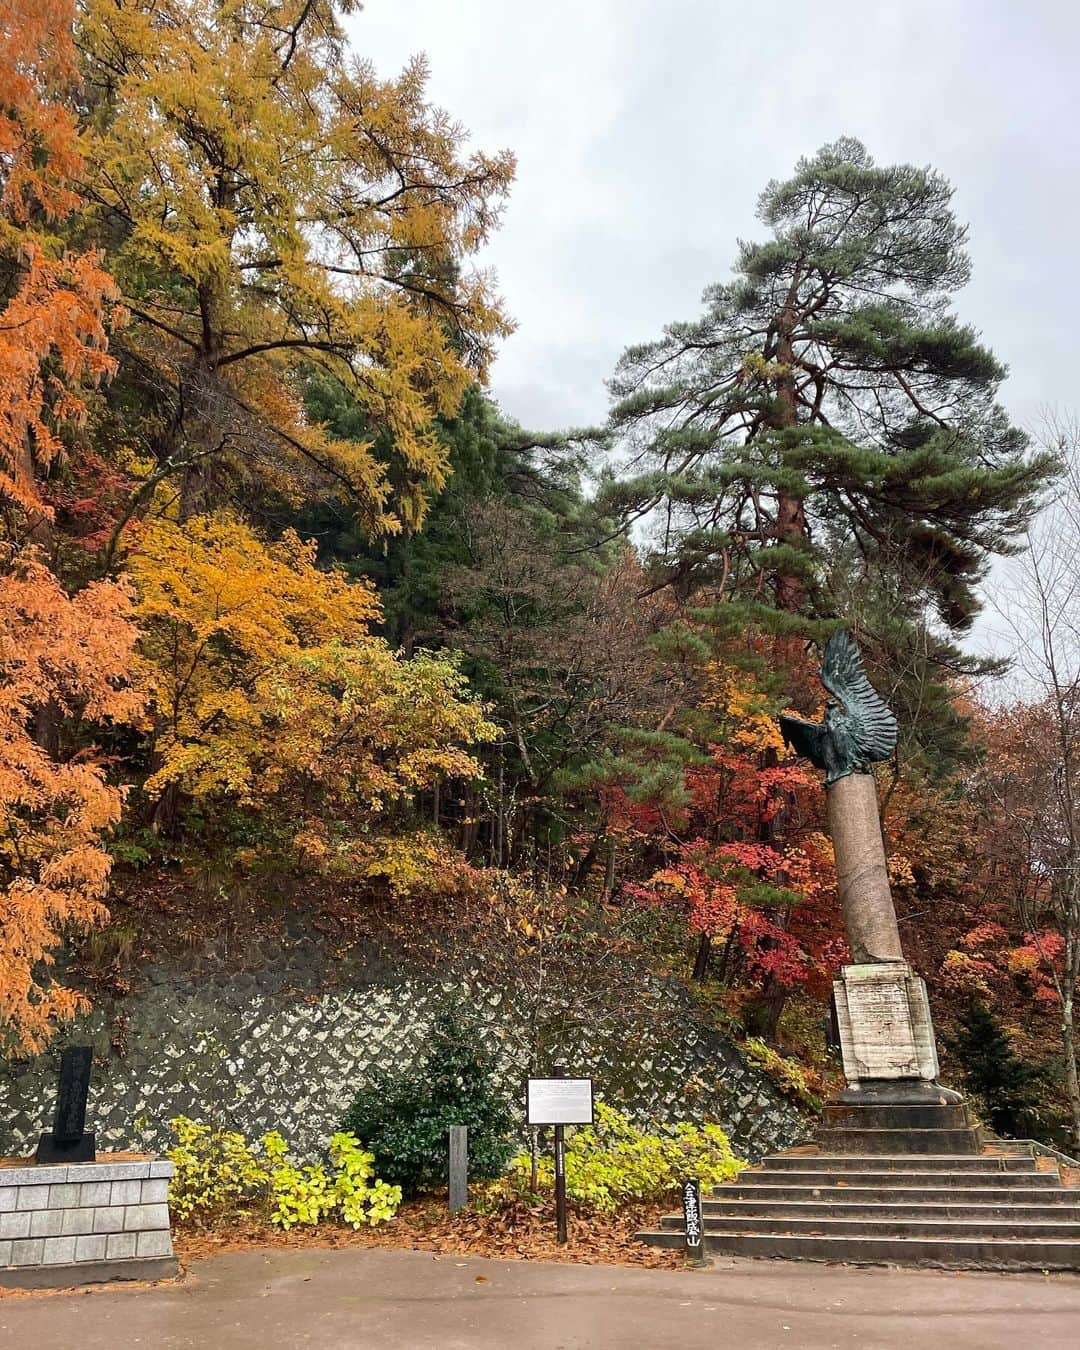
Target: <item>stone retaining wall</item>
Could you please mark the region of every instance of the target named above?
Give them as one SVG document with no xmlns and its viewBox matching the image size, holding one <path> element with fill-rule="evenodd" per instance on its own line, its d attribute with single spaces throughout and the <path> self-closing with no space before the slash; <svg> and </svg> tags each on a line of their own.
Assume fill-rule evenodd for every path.
<svg viewBox="0 0 1080 1350">
<path fill-rule="evenodd" d="M 188 969 L 147 967 L 130 997 L 99 1003 L 36 1060 L 0 1065 L 0 1156 L 29 1153 L 53 1118 L 60 1048 L 65 1043 L 94 1044 L 95 1060 L 87 1118 L 101 1148 L 162 1153 L 174 1144 L 168 1122 L 179 1114 L 232 1126 L 252 1138 L 278 1128 L 301 1160 L 319 1156 L 357 1090 L 373 1071 L 409 1071 L 424 1054 L 433 1017 L 449 1001 L 470 1010 L 481 1042 L 496 1058 L 500 1083 L 510 1103 L 523 1107 L 525 1077 L 559 1059 L 577 1073 L 594 1076 L 597 1096 L 644 1120 L 718 1120 L 742 1154 L 752 1159 L 810 1133 L 810 1127 L 770 1079 L 749 1063 L 694 1005 L 685 988 L 644 971 L 622 971 L 621 982 L 581 961 L 559 983 L 493 982 L 481 967 L 462 968 L 437 980 L 403 973 L 365 956 L 350 968 L 327 961 L 325 952 L 306 940 L 247 954 L 246 970 L 227 969 L 210 954 L 195 954 Z"/>
</svg>

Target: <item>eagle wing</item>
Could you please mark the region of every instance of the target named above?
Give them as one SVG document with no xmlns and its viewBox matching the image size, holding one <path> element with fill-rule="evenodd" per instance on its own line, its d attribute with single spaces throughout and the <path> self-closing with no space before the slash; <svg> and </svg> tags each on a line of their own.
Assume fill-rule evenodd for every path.
<svg viewBox="0 0 1080 1350">
<path fill-rule="evenodd" d="M 870 763 L 888 759 L 897 745 L 898 726 L 895 716 L 868 680 L 858 647 L 846 631 L 838 630 L 831 635 L 825 647 L 820 679 L 826 688 L 843 704 L 853 745 L 861 760 Z"/>
<path fill-rule="evenodd" d="M 778 719 L 785 742 L 800 755 L 810 759 L 817 768 L 826 769 L 825 748 L 828 738 L 828 731 L 822 723 L 809 722 L 802 719 L 781 714 Z"/>
</svg>

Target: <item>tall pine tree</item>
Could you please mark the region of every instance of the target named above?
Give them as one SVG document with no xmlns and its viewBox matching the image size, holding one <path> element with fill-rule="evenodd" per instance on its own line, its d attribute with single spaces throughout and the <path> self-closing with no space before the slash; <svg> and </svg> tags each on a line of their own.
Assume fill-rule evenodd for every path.
<svg viewBox="0 0 1080 1350">
<path fill-rule="evenodd" d="M 744 604 L 750 618 L 791 637 L 814 631 L 811 621 L 842 615 L 853 570 L 890 577 L 912 618 L 929 620 L 943 636 L 969 628 L 978 608 L 976 587 L 992 554 L 1006 552 L 1054 467 L 1048 457 L 1029 454 L 1025 436 L 1011 424 L 995 399 L 1006 369 L 951 310 L 951 298 L 970 276 L 965 229 L 952 214 L 950 183 L 929 168 L 877 165 L 859 142 L 846 137 L 799 162 L 793 178 L 766 186 L 758 213 L 770 235 L 761 243 L 740 243 L 734 279 L 708 288 L 702 318 L 670 325 L 659 340 L 625 351 L 613 380 L 613 424 L 632 469 L 607 487 L 607 502 L 626 518 L 650 513 L 661 522 L 654 559 L 659 577 L 688 594 L 702 584 Z"/>
</svg>

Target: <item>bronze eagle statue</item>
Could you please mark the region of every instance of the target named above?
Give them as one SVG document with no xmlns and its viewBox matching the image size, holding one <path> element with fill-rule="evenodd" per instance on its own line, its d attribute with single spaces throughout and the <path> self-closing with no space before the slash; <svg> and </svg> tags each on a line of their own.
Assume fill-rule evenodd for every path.
<svg viewBox="0 0 1080 1350">
<path fill-rule="evenodd" d="M 825 645 L 820 676 L 821 682 L 833 697 L 828 700 L 823 721 L 818 723 L 783 715 L 778 719 L 785 742 L 799 754 L 809 758 L 816 767 L 826 771 L 825 788 L 851 773 L 870 773 L 870 764 L 888 759 L 897 744 L 898 728 L 896 718 L 868 680 L 857 644 L 844 629 L 832 634 Z"/>
</svg>

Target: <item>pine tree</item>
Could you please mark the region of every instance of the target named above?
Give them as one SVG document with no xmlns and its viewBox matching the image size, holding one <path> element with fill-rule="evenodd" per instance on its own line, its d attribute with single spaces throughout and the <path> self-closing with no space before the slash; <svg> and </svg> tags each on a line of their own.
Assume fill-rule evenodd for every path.
<svg viewBox="0 0 1080 1350">
<path fill-rule="evenodd" d="M 1026 439 L 995 401 L 1005 368 L 951 309 L 951 297 L 969 278 L 965 229 L 952 214 L 950 183 L 929 168 L 876 165 L 860 142 L 845 137 L 798 164 L 793 178 L 766 186 L 758 212 L 771 237 L 740 246 L 733 280 L 708 288 L 702 318 L 669 326 L 660 340 L 626 350 L 613 381 L 613 424 L 634 467 L 633 476 L 608 484 L 607 501 L 626 518 L 654 511 L 666 522 L 655 559 L 661 578 L 686 593 L 703 584 L 743 602 L 748 615 L 780 635 L 813 634 L 813 620 L 835 616 L 840 608 L 830 569 L 839 562 L 848 587 L 851 571 L 884 572 L 897 581 L 910 614 L 938 619 L 954 633 L 969 627 L 979 607 L 975 589 L 991 554 L 1006 552 L 1054 466 L 1047 456 L 1028 454 Z"/>
</svg>

